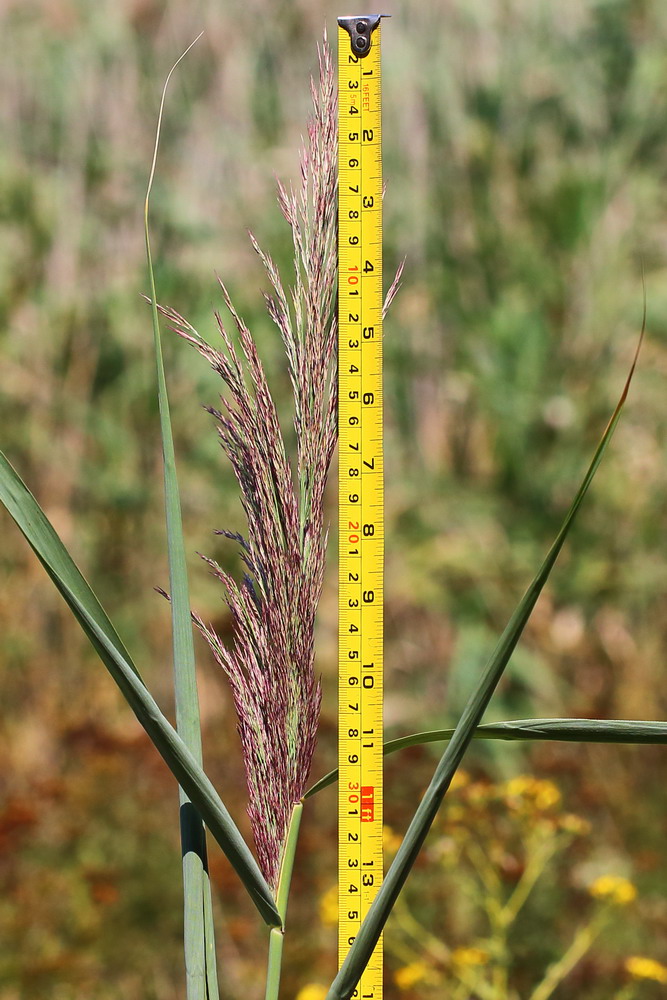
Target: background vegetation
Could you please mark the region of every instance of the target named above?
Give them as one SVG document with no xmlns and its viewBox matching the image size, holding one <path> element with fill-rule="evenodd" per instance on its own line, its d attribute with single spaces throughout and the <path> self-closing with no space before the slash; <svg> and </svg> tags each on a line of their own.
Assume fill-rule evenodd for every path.
<svg viewBox="0 0 667 1000">
<path fill-rule="evenodd" d="M 387 498 L 387 725 L 389 736 L 452 723 L 485 656 L 547 548 L 622 386 L 641 316 L 641 260 L 647 277 L 648 338 L 626 413 L 573 535 L 510 667 L 489 719 L 547 715 L 665 719 L 667 473 L 665 465 L 667 346 L 667 10 L 659 0 L 449 0 L 417 5 L 395 0 L 383 34 L 386 274 L 407 254 L 405 281 L 386 328 Z M 203 26 L 206 30 L 171 91 L 153 206 L 159 296 L 210 332 L 218 270 L 254 330 L 289 424 L 289 385 L 278 339 L 262 309 L 263 272 L 245 236 L 247 227 L 288 267 L 290 238 L 274 201 L 274 175 L 294 176 L 317 40 L 342 12 L 320 2 L 228 3 L 145 0 L 7 0 L 0 9 L 3 54 L 0 69 L 0 440 L 92 582 L 160 701 L 168 706 L 171 680 L 168 609 L 152 588 L 166 583 L 159 445 L 141 219 L 160 86 L 174 59 Z M 171 1000 L 182 995 L 177 799 L 172 781 L 8 517 L 0 514 L 0 741 L 0 1000 Z M 624 875 L 637 885 L 638 897 L 602 935 L 556 996 L 605 1000 L 629 983 L 624 959 L 637 952 L 667 963 L 664 751 L 658 748 L 490 745 L 472 750 L 467 769 L 481 789 L 525 772 L 558 785 L 563 805 L 591 825 L 541 876 L 512 948 L 514 985 L 523 997 L 564 950 L 591 900 L 585 888 L 599 874 Z M 230 632 L 219 589 L 195 554 L 201 550 L 234 567 L 235 546 L 213 536 L 212 529 L 243 527 L 235 487 L 201 403 L 215 402 L 219 388 L 206 365 L 175 338 L 166 345 L 195 608 L 223 634 Z M 306 809 L 294 890 L 284 996 L 334 972 L 334 928 L 317 917 L 335 880 L 335 793 L 329 789 Z M 212 849 L 224 992 L 228 998 L 260 996 L 264 934 L 222 856 Z M 248 831 L 233 709 L 224 679 L 199 645 L 207 766 Z M 412 914 L 450 945 L 465 946 L 489 929 L 455 888 L 418 872 L 407 901 Z M 315 777 L 332 766 L 335 755 L 336 590 L 333 547 L 319 626 L 319 663 L 326 695 Z M 391 760 L 387 769 L 387 821 L 397 835 L 431 769 L 431 751 L 423 748 Z M 525 865 L 515 830 L 490 793 L 481 841 L 508 892 Z M 434 957 L 419 979 L 399 925 L 389 927 L 387 996 L 421 996 L 444 972 Z M 657 979 L 636 981 L 637 996 L 658 996 Z"/>
</svg>

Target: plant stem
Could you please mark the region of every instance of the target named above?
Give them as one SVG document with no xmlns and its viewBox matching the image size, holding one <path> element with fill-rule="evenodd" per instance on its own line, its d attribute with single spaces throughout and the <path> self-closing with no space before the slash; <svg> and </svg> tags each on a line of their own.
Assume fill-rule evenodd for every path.
<svg viewBox="0 0 667 1000">
<path fill-rule="evenodd" d="M 265 1000 L 278 1000 L 287 909 L 290 888 L 301 817 L 303 809 L 303 803 L 299 802 L 293 808 L 285 842 L 278 883 L 276 901 L 277 907 L 281 920 L 281 926 L 272 928 L 270 932 Z"/>
<path fill-rule="evenodd" d="M 555 839 L 537 845 L 535 851 L 529 859 L 525 870 L 510 897 L 503 907 L 499 916 L 504 923 L 508 927 L 513 923 L 546 866 L 555 853 L 558 845 Z"/>
<path fill-rule="evenodd" d="M 447 965 L 451 962 L 451 951 L 442 941 L 431 934 L 412 914 L 404 900 L 398 899 L 394 912 L 395 922 L 403 931 L 406 935 L 418 942 L 422 950 L 425 946 L 435 960 Z"/>
<path fill-rule="evenodd" d="M 279 991 L 284 935 L 284 929 L 275 927 L 270 930 L 265 1000 L 277 1000 Z"/>
<path fill-rule="evenodd" d="M 556 988 L 590 948 L 601 929 L 606 914 L 598 915 L 586 925 L 578 931 L 569 947 L 561 958 L 549 967 L 544 978 L 530 996 L 529 1000 L 548 1000 Z"/>
</svg>

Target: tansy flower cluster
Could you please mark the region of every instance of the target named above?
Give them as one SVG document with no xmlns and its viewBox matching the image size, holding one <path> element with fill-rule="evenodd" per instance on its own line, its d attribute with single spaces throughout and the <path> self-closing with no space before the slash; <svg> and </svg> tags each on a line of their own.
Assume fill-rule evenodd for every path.
<svg viewBox="0 0 667 1000">
<path fill-rule="evenodd" d="M 513 948 L 510 939 L 513 925 L 533 896 L 544 890 L 546 872 L 555 861 L 575 839 L 590 835 L 591 825 L 585 818 L 564 809 L 562 793 L 554 781 L 524 773 L 499 783 L 477 778 L 462 769 L 456 774 L 428 850 L 442 870 L 441 891 L 454 907 L 459 896 L 468 900 L 470 937 L 455 948 L 432 936 L 421 922 L 420 908 L 404 897 L 396 907 L 393 925 L 384 936 L 387 953 L 400 961 L 392 976 L 400 992 L 423 998 L 480 996 L 495 1000 L 506 1000 L 512 989 Z M 598 903 L 593 912 L 582 911 L 581 923 L 563 943 L 563 956 L 544 968 L 543 981 L 533 984 L 531 996 L 549 996 L 587 951 L 594 947 L 606 925 L 605 917 L 612 907 L 626 906 L 635 900 L 638 892 L 629 878 L 606 872 L 587 885 L 588 894 Z M 667 969 L 654 960 L 633 956 L 624 966 L 633 979 L 643 978 L 667 984 Z M 402 837 L 387 825 L 382 832 L 385 854 L 389 860 L 399 848 Z M 319 905 L 323 916 L 330 911 L 334 923 L 336 897 L 326 894 Z M 571 879 L 573 894 L 576 890 L 576 870 Z"/>
<path fill-rule="evenodd" d="M 625 969 L 634 979 L 641 980 L 650 980 L 658 983 L 667 985 L 667 966 L 651 958 L 642 956 L 629 956 L 625 962 Z"/>
<path fill-rule="evenodd" d="M 633 883 L 626 878 L 610 874 L 605 874 L 595 879 L 588 889 L 590 895 L 599 900 L 620 906 L 627 905 L 636 899 L 637 891 Z"/>
</svg>

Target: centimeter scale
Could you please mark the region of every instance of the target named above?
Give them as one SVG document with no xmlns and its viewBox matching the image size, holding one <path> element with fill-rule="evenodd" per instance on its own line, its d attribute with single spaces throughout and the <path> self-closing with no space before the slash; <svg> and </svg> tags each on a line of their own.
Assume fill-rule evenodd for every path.
<svg viewBox="0 0 667 1000">
<path fill-rule="evenodd" d="M 382 364 L 382 202 L 380 14 L 338 18 L 338 59 L 339 233 L 338 237 L 339 405 L 339 959 L 341 964 L 381 884 L 383 873 L 382 827 L 383 665 L 383 572 L 384 550 Z M 382 1000 L 382 944 L 381 940 L 353 996 L 366 1000 Z"/>
</svg>

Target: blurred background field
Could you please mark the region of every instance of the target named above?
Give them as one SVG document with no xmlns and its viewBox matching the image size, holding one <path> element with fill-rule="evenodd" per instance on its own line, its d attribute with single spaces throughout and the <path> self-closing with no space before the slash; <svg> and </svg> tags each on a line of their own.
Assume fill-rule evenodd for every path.
<svg viewBox="0 0 667 1000">
<path fill-rule="evenodd" d="M 665 464 L 667 341 L 667 8 L 658 0 L 438 0 L 426 5 L 393 0 L 383 32 L 384 75 L 385 243 L 387 278 L 407 255 L 404 283 L 386 326 L 387 522 L 387 736 L 452 724 L 497 637 L 555 533 L 623 384 L 641 322 L 643 261 L 648 309 L 647 340 L 625 415 L 585 507 L 487 718 L 554 716 L 666 718 L 667 474 Z M 284 269 L 290 267 L 290 236 L 274 200 L 275 177 L 294 178 L 319 38 L 343 11 L 322 3 L 125 0 L 6 0 L 0 7 L 0 445 L 29 484 L 99 595 L 161 703 L 170 709 L 169 609 L 152 588 L 166 583 L 160 451 L 142 233 L 142 209 L 160 89 L 173 60 L 203 27 L 206 33 L 178 72 L 169 99 L 154 199 L 153 227 L 159 297 L 212 336 L 218 271 L 257 337 L 288 428 L 289 388 L 279 338 L 263 311 L 264 275 L 246 236 L 248 226 Z M 173 782 L 12 523 L 0 514 L 0 1000 L 174 1000 L 183 996 L 177 798 Z M 596 999 L 661 996 L 660 976 L 631 977 L 625 959 L 637 953 L 667 964 L 666 752 L 659 748 L 476 745 L 466 763 L 477 818 L 469 838 L 490 859 L 501 896 L 518 885 L 531 858 L 507 781 L 526 773 L 556 789 L 533 826 L 555 835 L 570 814 L 581 822 L 567 847 L 559 840 L 506 944 L 506 957 L 459 952 L 473 971 L 492 959 L 508 968 L 493 997 L 526 997 L 598 905 L 586 888 L 601 875 L 623 876 L 637 889 L 553 997 Z M 168 336 L 166 351 L 195 609 L 230 635 L 219 588 L 196 555 L 200 550 L 236 567 L 235 546 L 213 535 L 214 528 L 244 529 L 235 487 L 201 403 L 216 403 L 219 386 L 201 358 Z M 419 967 L 410 938 L 411 919 L 454 949 L 493 949 L 488 900 L 473 859 L 457 856 L 456 813 L 433 833 L 426 864 L 415 871 L 403 913 L 387 929 L 388 998 L 442 996 L 454 960 L 435 949 Z M 334 930 L 326 915 L 335 873 L 335 794 L 328 789 L 306 811 L 291 912 L 283 996 L 292 999 L 305 984 L 329 982 L 335 967 Z M 223 997 L 260 997 L 265 937 L 223 857 L 212 847 Z M 202 645 L 198 647 L 207 768 L 245 832 L 245 795 L 232 706 L 224 680 Z M 319 664 L 326 696 L 314 779 L 334 764 L 336 714 L 336 586 L 333 548 L 319 622 Z M 387 837 L 400 836 L 438 753 L 427 747 L 390 759 L 386 779 Z"/>
</svg>

